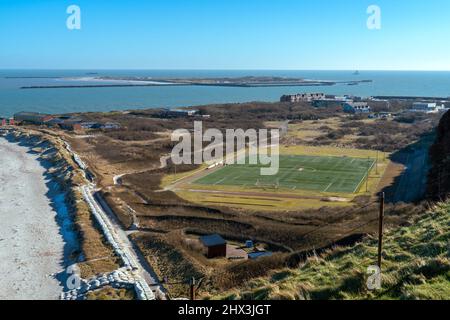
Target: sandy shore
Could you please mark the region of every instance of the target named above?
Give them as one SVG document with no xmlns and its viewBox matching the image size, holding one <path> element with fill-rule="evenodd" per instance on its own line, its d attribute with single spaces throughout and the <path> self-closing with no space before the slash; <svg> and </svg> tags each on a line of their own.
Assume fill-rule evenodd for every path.
<svg viewBox="0 0 450 320">
<path fill-rule="evenodd" d="M 29 148 L 10 142 L 0 136 L 0 282 L 0 299 L 59 299 L 63 286 L 68 253 L 75 248 L 75 239 L 64 201 L 64 195 L 58 190 L 57 185 L 46 176 L 46 171 L 36 155 L 29 153 Z"/>
</svg>

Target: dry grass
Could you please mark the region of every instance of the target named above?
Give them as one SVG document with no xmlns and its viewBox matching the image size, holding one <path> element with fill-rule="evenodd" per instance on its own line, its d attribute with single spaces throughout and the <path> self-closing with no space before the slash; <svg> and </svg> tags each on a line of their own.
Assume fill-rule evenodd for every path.
<svg viewBox="0 0 450 320">
<path fill-rule="evenodd" d="M 320 256 L 312 256 L 295 268 L 280 268 L 272 271 L 266 276 L 257 278 L 247 283 L 237 285 L 238 288 L 214 296 L 206 295 L 207 299 L 254 299 L 258 300 L 271 299 L 376 299 L 433 299 L 446 300 L 450 299 L 450 265 L 448 247 L 450 239 L 450 204 L 443 204 L 410 220 L 410 225 L 386 231 L 383 259 L 382 290 L 370 291 L 366 287 L 367 275 L 367 267 L 376 264 L 377 242 L 375 238 L 368 238 L 362 242 L 350 247 L 339 247 L 325 252 Z"/>
<path fill-rule="evenodd" d="M 166 285 L 172 298 L 183 297 L 188 297 L 188 291 L 189 289 L 188 282 L 191 277 L 199 279 L 205 276 L 205 268 L 199 264 L 191 254 L 187 254 L 186 247 L 180 244 L 180 240 L 177 234 L 163 234 L 139 233 L 132 235 L 132 239 L 138 244 L 146 258 L 152 266 L 160 279 L 166 278 L 170 284 Z M 201 257 L 197 254 L 197 258 Z"/>
<path fill-rule="evenodd" d="M 266 197 L 262 194 L 259 196 L 241 194 L 243 195 L 229 195 L 225 194 L 217 195 L 200 192 L 194 192 L 181 190 L 177 191 L 177 195 L 189 202 L 196 203 L 206 206 L 219 206 L 240 209 L 246 208 L 251 211 L 283 211 L 290 210 L 288 211 L 311 209 L 318 209 L 325 206 L 340 207 L 348 207 L 353 204 L 349 201 L 335 202 L 319 199 L 301 198 L 300 196 L 296 199 L 289 199 L 277 198 L 275 194 L 268 193 Z M 235 191 L 237 190 L 231 188 L 227 190 Z"/>
<path fill-rule="evenodd" d="M 89 292 L 87 295 L 86 299 L 89 300 L 116 300 L 114 301 L 121 300 L 134 300 L 136 299 L 134 290 L 130 289 L 117 289 L 110 287 L 106 287 L 99 290 Z"/>
<path fill-rule="evenodd" d="M 119 260 L 115 255 L 112 248 L 105 240 L 91 212 L 86 203 L 82 200 L 82 196 L 78 191 L 74 191 L 72 197 L 74 205 L 74 221 L 80 236 L 81 247 L 85 260 L 79 264 L 82 278 L 89 278 L 97 274 L 110 272 L 116 270 L 119 266 Z"/>
</svg>

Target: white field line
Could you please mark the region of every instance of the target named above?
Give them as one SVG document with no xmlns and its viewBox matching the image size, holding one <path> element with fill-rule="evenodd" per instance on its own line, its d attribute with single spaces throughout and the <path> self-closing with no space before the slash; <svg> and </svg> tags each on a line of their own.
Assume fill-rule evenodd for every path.
<svg viewBox="0 0 450 320">
<path fill-rule="evenodd" d="M 205 167 L 204 169 L 203 167 L 199 169 L 194 171 L 191 173 L 178 179 L 173 182 L 168 186 L 163 189 L 165 190 L 170 190 L 173 186 L 179 182 L 197 174 L 203 171 L 205 171 Z"/>
<path fill-rule="evenodd" d="M 215 183 L 213 184 L 216 185 L 217 185 L 224 181 L 226 178 L 225 176 L 224 178 L 223 178 L 219 180 Z"/>
<path fill-rule="evenodd" d="M 329 184 L 322 192 L 327 192 L 330 187 L 334 184 L 334 181 L 330 183 Z"/>
<path fill-rule="evenodd" d="M 365 180 L 366 178 L 369 179 L 369 177 L 370 173 L 373 168 L 375 164 L 375 161 L 373 160 L 372 164 L 368 170 L 367 170 L 365 175 L 363 176 L 361 180 L 358 184 L 353 192 L 353 193 L 357 193 L 357 191 L 358 191 Z"/>
</svg>

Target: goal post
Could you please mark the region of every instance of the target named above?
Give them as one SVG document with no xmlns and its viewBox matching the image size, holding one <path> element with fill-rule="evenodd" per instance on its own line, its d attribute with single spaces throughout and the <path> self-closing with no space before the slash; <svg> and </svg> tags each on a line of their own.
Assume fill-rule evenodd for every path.
<svg viewBox="0 0 450 320">
<path fill-rule="evenodd" d="M 373 169 L 375 165 L 376 162 L 377 161 L 369 157 L 368 160 L 368 166 L 367 170 L 365 174 L 361 180 L 358 184 L 353 193 L 357 193 L 361 188 L 364 183 L 366 184 L 366 192 L 368 192 L 368 184 L 370 176 L 370 173 Z M 373 161 L 370 161 L 371 160 Z"/>
</svg>

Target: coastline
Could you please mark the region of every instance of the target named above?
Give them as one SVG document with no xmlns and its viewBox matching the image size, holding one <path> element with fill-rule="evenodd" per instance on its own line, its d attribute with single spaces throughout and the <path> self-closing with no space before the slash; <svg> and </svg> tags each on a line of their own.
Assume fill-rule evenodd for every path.
<svg viewBox="0 0 450 320">
<path fill-rule="evenodd" d="M 371 83 L 373 80 L 342 80 L 338 81 L 328 80 L 317 80 L 293 79 L 289 81 L 267 81 L 259 82 L 243 81 L 239 79 L 230 79 L 226 81 L 214 81 L 214 79 L 155 79 L 154 81 L 146 80 L 142 80 L 131 78 L 86 78 L 58 79 L 68 82 L 72 81 L 85 82 L 87 84 L 69 84 L 47 85 L 42 85 L 24 86 L 20 87 L 21 90 L 38 89 L 59 89 L 82 88 L 100 88 L 123 87 L 158 87 L 163 86 L 167 87 L 176 86 L 193 86 L 216 87 L 254 88 L 283 87 L 321 87 L 341 85 L 355 85 L 367 83 Z"/>
<path fill-rule="evenodd" d="M 67 278 L 66 268 L 74 262 L 74 254 L 79 248 L 77 236 L 70 214 L 66 190 L 51 174 L 52 164 L 45 158 L 45 154 L 33 151 L 33 146 L 28 144 L 26 140 L 20 138 L 15 142 L 15 136 L 9 134 L 5 137 L 0 137 L 1 162 L 0 171 L 1 192 L 0 197 L 0 217 L 3 222 L 0 226 L 1 239 L 0 244 L 0 269 L 9 271 L 0 275 L 0 299 L 31 299 L 54 300 L 59 299 L 62 292 L 66 289 L 65 285 Z"/>
<path fill-rule="evenodd" d="M 150 300 L 155 299 L 155 295 L 147 284 L 147 276 L 134 252 L 130 250 L 125 236 L 117 238 L 119 230 L 115 230 L 110 220 L 94 199 L 93 189 L 95 185 L 87 180 L 85 169 L 80 166 L 80 160 L 65 140 L 48 132 L 25 129 L 0 130 L 0 148 L 2 155 L 9 152 L 9 156 L 1 156 L 2 167 L 0 171 L 2 182 L 0 186 L 11 191 L 2 193 L 0 197 L 0 217 L 8 222 L 0 226 L 0 235 L 8 235 L 7 230 L 14 235 L 19 232 L 16 237 L 0 238 L 0 269 L 11 271 L 0 276 L 0 299 L 29 300 L 81 300 L 88 299 L 91 293 L 105 290 L 133 290 L 137 299 Z M 27 214 L 18 215 L 16 211 L 11 209 L 11 204 Z M 16 159 L 28 161 L 26 166 Z M 32 177 L 25 175 L 30 172 L 36 174 Z M 45 203 L 47 211 L 39 205 Z M 14 254 L 20 254 L 20 259 L 15 258 Z M 34 188 L 35 183 L 39 183 L 39 188 Z M 155 282 L 149 274 L 151 283 Z M 15 290 L 15 294 L 11 294 L 10 290 Z"/>
</svg>

